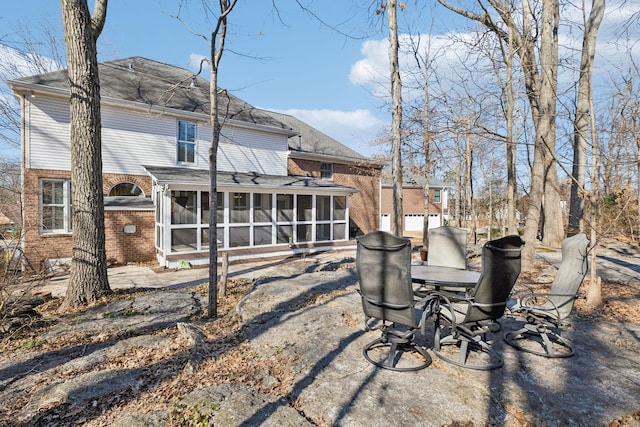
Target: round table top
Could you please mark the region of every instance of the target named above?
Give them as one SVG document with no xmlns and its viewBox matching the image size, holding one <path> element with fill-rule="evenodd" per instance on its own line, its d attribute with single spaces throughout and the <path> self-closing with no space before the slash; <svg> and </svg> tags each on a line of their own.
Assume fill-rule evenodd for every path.
<svg viewBox="0 0 640 427">
<path fill-rule="evenodd" d="M 479 271 L 460 269 L 450 267 L 423 265 L 411 265 L 411 275 L 413 282 L 430 285 L 453 287 L 472 287 L 476 285 L 481 274 Z"/>
</svg>

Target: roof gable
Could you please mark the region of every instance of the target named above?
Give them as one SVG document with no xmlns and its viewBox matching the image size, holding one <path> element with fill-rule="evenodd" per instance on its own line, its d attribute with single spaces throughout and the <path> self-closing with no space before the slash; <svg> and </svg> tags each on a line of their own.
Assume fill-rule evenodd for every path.
<svg viewBox="0 0 640 427">
<path fill-rule="evenodd" d="M 289 149 L 293 151 L 299 151 L 360 160 L 367 160 L 367 158 L 313 127 L 291 115 L 270 111 L 265 111 L 277 120 L 284 123 L 297 131 L 299 135 L 293 136 L 289 138 Z"/>
</svg>

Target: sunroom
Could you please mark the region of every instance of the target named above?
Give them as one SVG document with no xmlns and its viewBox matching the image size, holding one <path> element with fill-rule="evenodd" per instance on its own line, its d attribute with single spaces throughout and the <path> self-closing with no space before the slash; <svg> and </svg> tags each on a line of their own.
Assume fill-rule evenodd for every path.
<svg viewBox="0 0 640 427">
<path fill-rule="evenodd" d="M 328 180 L 308 177 L 264 175 L 252 173 L 217 172 L 217 242 L 219 253 L 227 252 L 230 260 L 237 260 L 308 253 L 332 249 L 349 241 L 349 196 L 360 190 L 336 184 Z M 163 267 L 174 268 L 185 260 L 193 265 L 208 264 L 210 199 L 209 194 L 209 171 L 205 170 L 144 166 L 152 179 L 153 186 L 152 195 L 155 206 L 155 242 L 158 261 Z"/>
</svg>

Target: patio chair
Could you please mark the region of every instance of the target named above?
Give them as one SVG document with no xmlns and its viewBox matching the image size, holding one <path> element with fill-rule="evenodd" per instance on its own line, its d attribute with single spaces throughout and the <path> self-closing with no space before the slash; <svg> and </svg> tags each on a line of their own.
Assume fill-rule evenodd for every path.
<svg viewBox="0 0 640 427">
<path fill-rule="evenodd" d="M 432 292 L 431 296 L 437 298 L 434 309 L 435 321 L 434 352 L 440 359 L 461 367 L 479 370 L 488 370 L 501 367 L 504 363 L 501 355 L 494 350 L 486 338 L 487 332 L 496 332 L 500 330 L 499 318 L 503 316 L 509 295 L 521 271 L 521 250 L 524 243 L 518 235 L 511 235 L 485 243 L 482 249 L 482 272 L 475 287 L 462 299 L 459 295 L 444 291 Z"/>
<path fill-rule="evenodd" d="M 430 229 L 428 233 L 428 242 L 427 265 L 450 267 L 462 269 L 467 269 L 466 256 L 467 231 L 460 228 L 445 226 Z"/>
<path fill-rule="evenodd" d="M 562 261 L 548 293 L 538 293 L 530 291 L 510 301 L 508 307 L 512 314 L 525 319 L 526 324 L 518 331 L 505 333 L 504 339 L 510 345 L 520 350 L 545 357 L 554 358 L 571 357 L 575 352 L 569 341 L 560 335 L 566 318 L 570 315 L 577 297 L 578 290 L 589 269 L 588 252 L 589 241 L 584 233 L 579 233 L 562 241 Z"/>
<path fill-rule="evenodd" d="M 425 349 L 415 343 L 414 339 L 417 329 L 423 332 L 428 314 L 428 299 L 414 299 L 410 268 L 411 258 L 411 243 L 409 239 L 398 237 L 383 231 L 373 231 L 357 239 L 356 267 L 359 283 L 359 291 L 365 316 L 365 326 L 367 330 L 380 330 L 382 336 L 364 346 L 363 353 L 366 360 L 378 367 L 398 371 L 413 371 L 425 368 L 432 363 L 432 359 Z"/>
</svg>

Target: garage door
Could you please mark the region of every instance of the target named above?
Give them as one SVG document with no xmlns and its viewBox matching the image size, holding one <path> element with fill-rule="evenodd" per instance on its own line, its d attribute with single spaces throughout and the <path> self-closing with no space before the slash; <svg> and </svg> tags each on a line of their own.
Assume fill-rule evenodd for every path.
<svg viewBox="0 0 640 427">
<path fill-rule="evenodd" d="M 409 214 L 404 216 L 405 220 L 404 222 L 405 226 L 405 231 L 421 231 L 423 228 L 423 220 L 424 216 L 417 214 Z"/>
<path fill-rule="evenodd" d="M 416 214 L 409 214 L 405 216 L 405 231 L 421 231 L 423 228 L 423 221 L 424 215 Z M 428 229 L 434 228 L 440 226 L 440 214 L 429 214 Z"/>
</svg>

